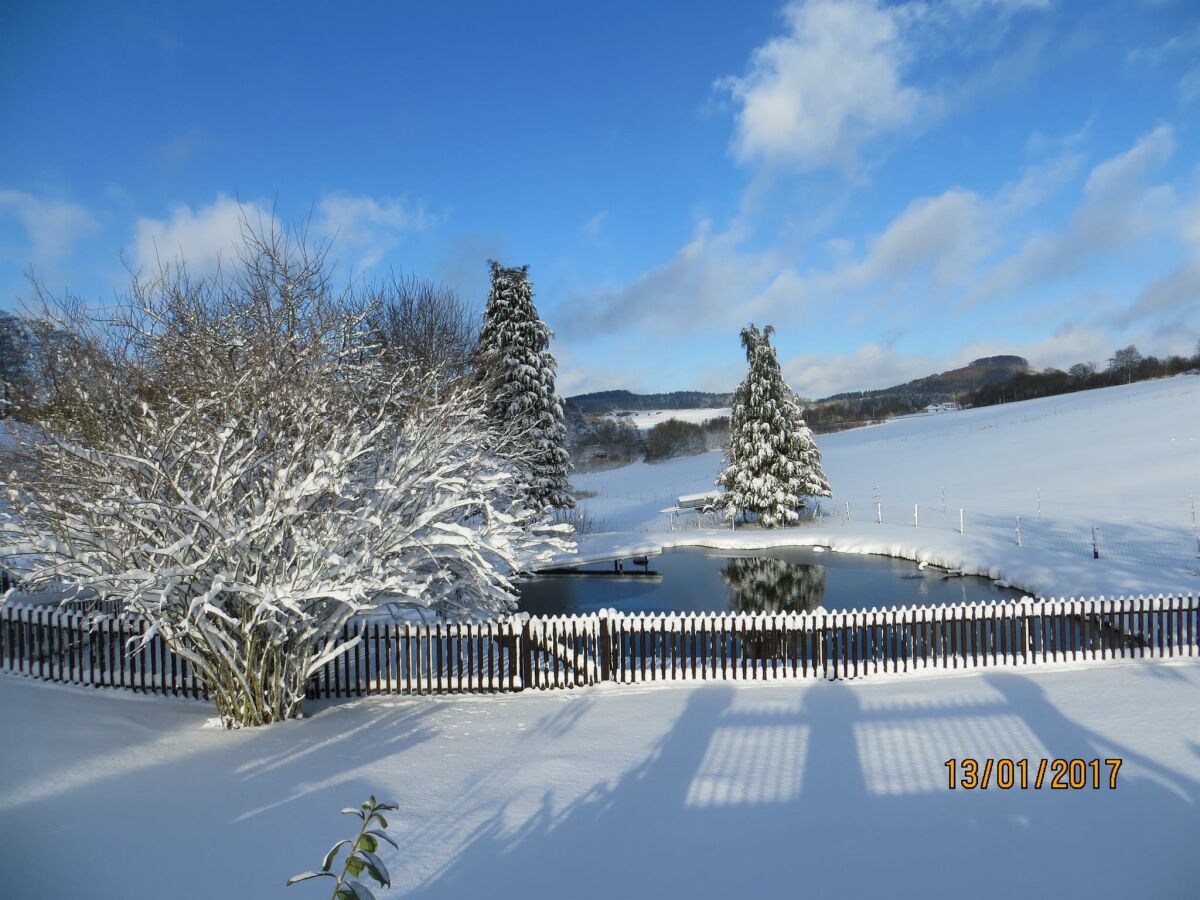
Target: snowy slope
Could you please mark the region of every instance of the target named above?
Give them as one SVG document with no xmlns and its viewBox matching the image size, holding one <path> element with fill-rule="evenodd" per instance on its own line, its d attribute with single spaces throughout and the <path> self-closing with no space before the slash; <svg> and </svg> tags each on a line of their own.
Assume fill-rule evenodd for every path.
<svg viewBox="0 0 1200 900">
<path fill-rule="evenodd" d="M 201 728 L 211 710 L 200 703 L 67 688 L 1 676 L 0 856 L 5 896 L 136 900 L 238 898 L 298 900 L 328 896 L 318 884 L 284 888 L 287 876 L 319 866 L 323 853 L 357 823 L 337 811 L 375 794 L 401 804 L 389 830 L 401 848 L 380 847 L 396 886 L 378 897 L 441 898 L 508 897 L 661 898 L 858 896 L 879 891 L 898 897 L 1194 897 L 1194 836 L 1200 823 L 1200 663 L 1190 661 L 1046 672 L 999 672 L 875 682 L 582 690 L 471 698 L 374 698 L 316 709 L 314 718 L 233 733 Z M 1081 790 L 947 790 L 945 759 L 1028 758 L 1031 781 L 1041 758 L 1123 759 L 1115 789 Z"/>
<path fill-rule="evenodd" d="M 1191 496 L 1200 496 L 1200 377 L 1186 376 L 935 416 L 908 417 L 879 425 L 817 437 L 834 495 L 822 508 L 838 516 L 811 526 L 767 532 L 668 532 L 669 518 L 659 512 L 681 494 L 710 490 L 721 463 L 717 452 L 654 464 L 642 464 L 574 477 L 575 487 L 598 493 L 583 506 L 616 534 L 582 541 L 584 556 L 683 544 L 750 547 L 783 544 L 823 544 L 846 550 L 905 556 L 1004 579 L 1037 593 L 1057 595 L 1189 591 L 1200 589 Z M 1096 528 L 1101 560 L 1092 559 L 1092 528 Z M 1021 516 L 1022 546 L 1016 544 L 1016 517 Z M 885 523 L 876 524 L 876 494 Z M 961 507 L 966 534 L 958 534 Z"/>
</svg>

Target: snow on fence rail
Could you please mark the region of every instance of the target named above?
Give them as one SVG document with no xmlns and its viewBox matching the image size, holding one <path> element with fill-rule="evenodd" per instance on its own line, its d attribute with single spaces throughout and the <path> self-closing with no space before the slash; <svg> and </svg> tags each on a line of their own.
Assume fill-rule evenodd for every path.
<svg viewBox="0 0 1200 900">
<path fill-rule="evenodd" d="M 586 616 L 531 618 L 522 615 L 499 621 L 423 624 L 365 621 L 345 627 L 343 640 L 357 634 L 362 640 L 312 677 L 309 698 L 402 694 L 490 693 L 583 686 L 601 682 L 634 683 L 695 680 L 846 679 L 888 673 L 1200 655 L 1200 600 L 1189 596 L 1040 600 L 860 611 L 768 614 L 628 614 L 609 611 Z M 49 681 L 207 698 L 204 681 L 157 636 L 142 644 L 146 623 L 131 616 L 109 616 L 11 604 L 0 607 L 0 669 Z"/>
</svg>

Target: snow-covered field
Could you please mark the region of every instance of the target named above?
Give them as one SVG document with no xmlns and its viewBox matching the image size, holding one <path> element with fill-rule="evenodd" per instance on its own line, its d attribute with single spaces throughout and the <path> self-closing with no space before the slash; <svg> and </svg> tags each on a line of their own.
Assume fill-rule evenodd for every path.
<svg viewBox="0 0 1200 900">
<path fill-rule="evenodd" d="M 313 898 L 327 896 L 315 884 L 284 888 L 286 877 L 318 865 L 323 853 L 354 824 L 337 811 L 374 793 L 401 804 L 390 829 L 401 849 L 383 848 L 398 889 L 378 896 L 441 897 L 699 898 L 757 896 L 1036 897 L 1195 897 L 1194 841 L 1200 813 L 1200 662 L 1122 664 L 1079 670 L 979 674 L 871 682 L 640 689 L 598 688 L 492 698 L 374 699 L 317 708 L 311 719 L 233 733 L 203 728 L 209 709 L 195 702 L 97 692 L 0 677 L 5 729 L 0 751 L 0 856 L 4 897 L 106 898 Z M 1122 758 L 1116 789 L 947 790 L 946 758 L 1033 759 L 1073 758 Z"/>
<path fill-rule="evenodd" d="M 656 425 L 671 419 L 698 424 L 722 417 L 728 417 L 731 413 L 731 408 L 695 408 L 688 409 L 636 411 L 629 415 L 620 416 L 615 414 L 605 417 L 617 421 L 628 421 L 640 430 L 646 431 Z"/>
<path fill-rule="evenodd" d="M 711 490 L 722 459 L 720 452 L 575 476 L 575 487 L 598 494 L 581 505 L 612 533 L 583 540 L 580 550 L 585 558 L 689 544 L 749 548 L 786 544 L 818 544 L 844 551 L 902 556 L 1001 579 L 1039 595 L 1068 596 L 1200 591 L 1200 552 L 1193 517 L 1193 497 L 1200 497 L 1200 376 L 1185 376 L 934 416 L 912 417 L 817 438 L 835 497 L 821 502 L 827 517 L 810 526 L 772 531 L 669 531 L 669 518 L 660 512 L 682 494 Z M 1016 517 L 1021 516 L 1021 546 L 1016 545 Z M 1093 559 L 1093 527 L 1102 558 Z M 877 497 L 884 522 L 877 525 Z M 958 534 L 961 508 L 965 534 Z"/>
</svg>

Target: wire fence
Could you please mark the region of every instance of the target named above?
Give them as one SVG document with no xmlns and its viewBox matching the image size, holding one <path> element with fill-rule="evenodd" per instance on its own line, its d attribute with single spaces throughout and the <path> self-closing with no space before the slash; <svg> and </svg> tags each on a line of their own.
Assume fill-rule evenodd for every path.
<svg viewBox="0 0 1200 900">
<path fill-rule="evenodd" d="M 852 522 L 910 526 L 914 528 L 988 537 L 999 542 L 1103 559 L 1113 559 L 1155 568 L 1179 570 L 1200 575 L 1200 530 L 1197 526 L 1197 497 L 1137 494 L 1097 494 L 1097 503 L 1063 500 L 1061 491 L 996 492 L 989 495 L 970 494 L 970 504 L 956 503 L 954 494 L 943 489 L 923 502 L 897 502 L 881 493 L 851 500 L 823 498 L 809 501 L 798 525 L 845 525 Z M 693 531 L 741 528 L 718 509 L 683 510 L 674 506 L 678 496 L 696 491 L 695 484 L 664 485 L 656 492 L 604 492 L 603 498 L 641 497 L 643 501 L 664 504 L 657 520 L 664 531 Z M 1125 511 L 1127 519 L 1114 521 L 1112 511 Z"/>
<path fill-rule="evenodd" d="M 1140 520 L 1134 515 L 1126 522 L 1065 510 L 1059 503 L 1050 514 L 1040 514 L 1051 505 L 1043 492 L 1031 492 L 1027 505 L 1002 504 L 1019 510 L 1001 512 L 957 505 L 944 495 L 926 503 L 893 503 L 878 495 L 870 501 L 822 501 L 819 522 L 838 524 L 861 521 L 953 532 L 962 535 L 982 535 L 1013 546 L 1038 548 L 1099 559 L 1113 559 L 1157 568 L 1174 569 L 1200 575 L 1200 534 L 1191 518 L 1194 498 L 1183 498 L 1174 503 L 1151 507 L 1157 512 L 1167 512 L 1159 521 Z M 974 495 L 973 502 L 977 505 L 983 498 Z M 1106 508 L 1101 503 L 1092 508 Z"/>
</svg>

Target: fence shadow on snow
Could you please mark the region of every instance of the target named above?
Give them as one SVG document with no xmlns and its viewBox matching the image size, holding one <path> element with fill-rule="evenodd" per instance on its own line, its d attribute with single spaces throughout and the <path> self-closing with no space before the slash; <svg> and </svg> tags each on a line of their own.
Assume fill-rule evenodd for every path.
<svg viewBox="0 0 1200 900">
<path fill-rule="evenodd" d="M 704 897 L 784 892 L 788 896 L 820 895 L 839 885 L 849 896 L 864 893 L 881 872 L 936 896 L 961 893 L 972 896 L 1142 895 L 1151 871 L 1157 885 L 1190 883 L 1192 876 L 1181 842 L 1200 796 L 1200 784 L 1064 716 L 1032 680 L 1012 671 L 989 674 L 960 697 L 921 697 L 919 704 L 866 703 L 843 681 L 806 690 L 793 702 L 755 702 L 756 695 L 717 685 L 689 693 L 680 715 L 640 761 L 613 782 L 601 782 L 566 804 L 547 786 L 536 811 L 524 819 L 515 809 L 500 809 L 474 828 L 455 855 L 407 896 L 424 900 L 487 894 L 490 885 L 522 884 L 522 893 L 605 899 L 614 895 Z M 1125 761 L 1117 791 L 996 790 L 948 793 L 945 758 L 986 755 L 1032 758 L 1119 757 Z M 1121 856 L 1132 864 L 1077 864 L 1108 844 L 1119 832 Z M 998 866 L 997 847 L 1015 866 Z M 419 832 L 401 837 L 404 844 L 423 840 Z"/>
</svg>

